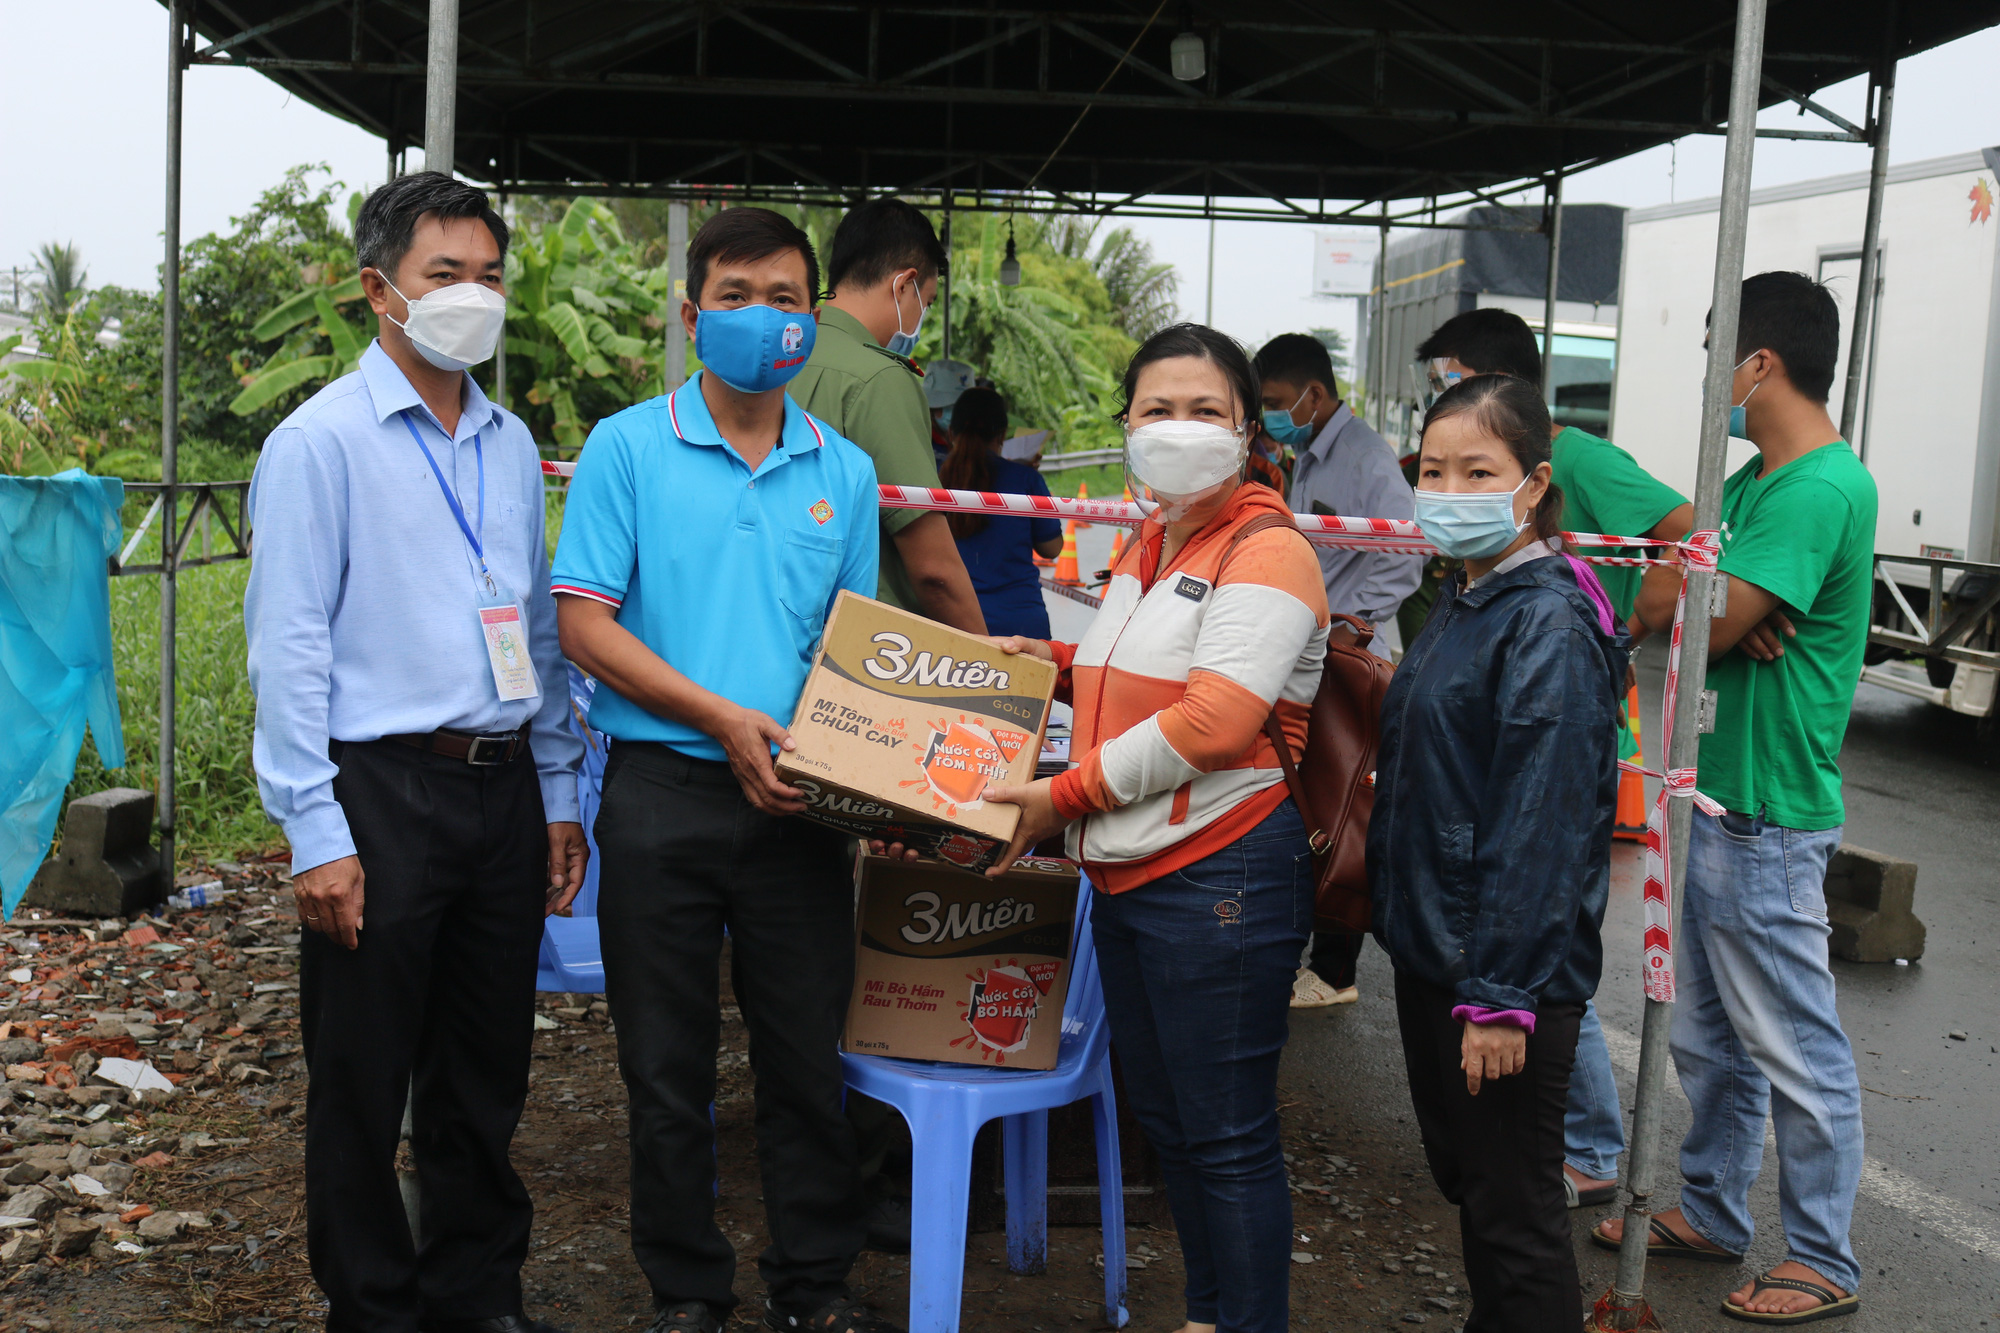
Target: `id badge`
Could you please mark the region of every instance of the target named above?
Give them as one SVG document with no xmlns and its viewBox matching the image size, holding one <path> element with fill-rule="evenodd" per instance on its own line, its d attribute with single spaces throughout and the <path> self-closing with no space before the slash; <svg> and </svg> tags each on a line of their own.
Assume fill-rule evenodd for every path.
<svg viewBox="0 0 2000 1333">
<path fill-rule="evenodd" d="M 538 678 L 530 655 L 526 623 L 518 603 L 510 601 L 504 604 L 479 608 L 478 615 L 499 699 L 509 701 L 537 697 L 540 692 Z"/>
</svg>

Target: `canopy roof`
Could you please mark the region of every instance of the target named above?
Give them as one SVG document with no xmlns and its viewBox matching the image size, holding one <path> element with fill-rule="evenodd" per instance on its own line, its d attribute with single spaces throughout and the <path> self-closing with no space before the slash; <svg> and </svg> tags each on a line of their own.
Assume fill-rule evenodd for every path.
<svg viewBox="0 0 2000 1333">
<path fill-rule="evenodd" d="M 1686 134 L 1718 131 L 1727 101 L 1735 0 L 1187 0 L 1089 0 L 1057 10 L 939 0 L 462 0 L 456 169 L 466 177 L 519 192 L 704 193 L 732 185 L 751 197 L 838 200 L 866 190 L 961 198 L 1038 189 L 1042 207 L 1171 212 L 1155 195 L 1224 198 L 1221 214 L 1326 219 L 1388 199 L 1477 198 L 1507 184 L 1632 153 Z M 427 10 L 423 0 L 195 0 L 201 62 L 257 67 L 304 99 L 401 145 L 422 143 Z M 1801 102 L 1798 127 L 1759 133 L 1863 141 L 1867 130 L 1810 103 L 1816 89 L 2000 21 L 2000 0 L 1774 0 L 1768 19 L 1762 103 Z M 1205 40 L 1207 73 L 1194 83 L 1173 78 L 1168 47 L 1182 30 Z"/>
</svg>

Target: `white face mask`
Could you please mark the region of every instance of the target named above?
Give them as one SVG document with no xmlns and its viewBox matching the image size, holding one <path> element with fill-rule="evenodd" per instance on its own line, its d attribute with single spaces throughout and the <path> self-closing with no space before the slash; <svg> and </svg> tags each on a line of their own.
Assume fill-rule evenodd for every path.
<svg viewBox="0 0 2000 1333">
<path fill-rule="evenodd" d="M 482 283 L 463 282 L 437 289 L 412 302 L 406 296 L 407 322 L 384 316 L 400 326 L 425 360 L 445 371 L 460 371 L 493 357 L 504 326 L 506 299 Z M 384 282 L 399 296 L 403 295 L 384 275 Z"/>
<path fill-rule="evenodd" d="M 1211 421 L 1163 420 L 1127 430 L 1125 446 L 1128 468 L 1163 503 L 1162 518 L 1172 521 L 1186 513 L 1240 473 L 1248 453 L 1247 437 L 1241 432 Z"/>
</svg>

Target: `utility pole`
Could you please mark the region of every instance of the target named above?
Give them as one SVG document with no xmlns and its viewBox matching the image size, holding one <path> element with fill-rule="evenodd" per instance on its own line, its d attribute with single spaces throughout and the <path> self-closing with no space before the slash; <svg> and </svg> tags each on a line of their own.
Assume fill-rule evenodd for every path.
<svg viewBox="0 0 2000 1333">
<path fill-rule="evenodd" d="M 176 804 L 175 797 L 177 569 L 179 535 L 177 484 L 177 452 L 179 421 L 180 254 L 183 108 L 183 82 L 187 28 L 183 0 L 169 0 L 169 65 L 167 81 L 162 339 L 161 503 L 160 678 L 157 803 L 163 897 L 173 892 L 176 874 Z"/>
</svg>

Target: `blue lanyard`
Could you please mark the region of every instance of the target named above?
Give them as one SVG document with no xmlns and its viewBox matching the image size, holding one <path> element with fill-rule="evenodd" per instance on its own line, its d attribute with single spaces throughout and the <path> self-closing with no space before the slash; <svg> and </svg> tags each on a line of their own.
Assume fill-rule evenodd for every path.
<svg viewBox="0 0 2000 1333">
<path fill-rule="evenodd" d="M 452 487 L 445 478 L 440 467 L 405 409 L 400 415 L 407 429 L 429 463 L 452 514 L 471 548 L 480 561 L 480 568 L 490 591 L 494 585 L 486 565 L 481 538 L 483 530 L 484 492 L 483 445 L 477 432 L 474 438 L 475 451 L 478 467 L 479 509 L 478 532 L 468 522 L 462 506 Z"/>
</svg>

